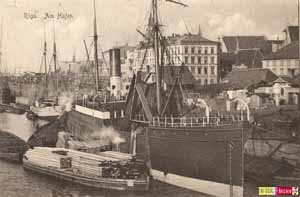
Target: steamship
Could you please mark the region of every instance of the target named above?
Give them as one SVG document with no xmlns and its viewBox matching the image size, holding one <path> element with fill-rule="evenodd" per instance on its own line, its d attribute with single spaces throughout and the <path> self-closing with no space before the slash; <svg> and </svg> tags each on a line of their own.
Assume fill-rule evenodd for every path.
<svg viewBox="0 0 300 197">
<path fill-rule="evenodd" d="M 132 79 L 130 89 L 125 101 L 118 96 L 117 91 L 120 86 L 120 76 L 119 49 L 110 49 L 110 83 L 111 97 L 104 95 L 97 95 L 91 98 L 83 97 L 77 100 L 74 109 L 68 113 L 67 124 L 68 129 L 76 135 L 83 135 L 102 127 L 115 127 L 128 142 L 123 149 L 147 159 L 153 178 L 157 180 L 196 191 L 216 196 L 243 196 L 243 176 L 244 146 L 252 127 L 249 121 L 250 113 L 211 116 L 208 107 L 204 116 L 199 113 L 192 113 L 190 109 L 201 105 L 203 99 L 192 99 L 191 107 L 191 98 L 187 98 L 182 89 L 181 78 L 185 65 L 180 66 L 180 70 L 174 78 L 171 89 L 162 89 L 162 69 L 165 64 L 159 54 L 170 54 L 167 48 L 168 44 L 162 35 L 158 14 L 158 7 L 157 0 L 152 0 L 151 5 L 151 11 L 147 36 L 143 34 L 149 49 L 153 49 L 155 56 L 155 83 L 150 83 L 143 79 L 141 72 L 137 72 Z M 96 14 L 94 24 L 95 64 L 98 69 Z M 180 5 L 185 5 L 175 1 L 168 1 Z M 100 81 L 96 72 L 96 82 Z"/>
<path fill-rule="evenodd" d="M 114 48 L 109 50 L 109 56 L 110 74 L 109 85 L 110 93 L 107 93 L 107 90 L 100 90 L 100 83 L 99 85 L 100 78 L 99 71 L 98 50 L 97 45 L 98 47 L 97 23 L 96 16 L 95 1 L 94 4 L 94 34 L 93 38 L 94 46 L 94 62 L 96 69 L 95 77 L 96 77 L 95 83 L 96 89 L 97 94 L 92 96 L 84 95 L 76 95 L 75 105 L 71 111 L 67 113 L 67 119 L 66 124 L 69 131 L 78 137 L 91 134 L 96 130 L 100 130 L 107 127 L 112 127 L 117 130 L 123 129 L 129 126 L 128 119 L 125 118 L 125 111 L 124 107 L 126 102 L 125 96 L 121 95 L 121 61 L 120 57 L 121 53 L 119 48 Z"/>
<path fill-rule="evenodd" d="M 186 69 L 184 61 L 178 72 L 174 72 L 172 87 L 168 89 L 163 87 L 162 82 L 164 67 L 168 64 L 172 66 L 168 44 L 162 33 L 159 17 L 157 0 L 151 1 L 151 11 L 147 33 L 143 35 L 149 45 L 144 48 L 153 49 L 155 60 L 155 83 L 151 84 L 141 78 L 140 73 L 134 78 L 133 86 L 129 93 L 125 109 L 130 109 L 126 116 L 130 118 L 131 124 L 131 130 L 133 138 L 138 140 L 144 134 L 146 138 L 143 149 L 137 141 L 132 147 L 134 153 L 139 154 L 139 150 L 144 149 L 148 156 L 152 175 L 157 180 L 196 191 L 216 196 L 243 196 L 243 179 L 244 149 L 245 143 L 249 137 L 251 129 L 249 109 L 246 113 L 212 114 L 204 99 L 190 97 L 183 88 L 182 78 Z M 206 106 L 205 115 L 196 110 L 191 109 L 199 108 L 204 105 Z M 168 1 L 182 6 L 186 5 L 176 1 Z M 167 59 L 168 62 L 163 62 Z"/>
</svg>

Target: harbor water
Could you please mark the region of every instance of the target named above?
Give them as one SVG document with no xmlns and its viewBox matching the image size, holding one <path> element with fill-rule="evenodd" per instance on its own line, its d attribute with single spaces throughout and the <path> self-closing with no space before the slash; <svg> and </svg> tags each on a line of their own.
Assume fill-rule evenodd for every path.
<svg viewBox="0 0 300 197">
<path fill-rule="evenodd" d="M 68 183 L 69 182 L 63 182 L 50 177 L 41 175 L 28 171 L 24 171 L 22 165 L 13 164 L 5 161 L 0 161 L 0 197 L 143 197 L 141 196 L 150 197 L 154 196 L 158 197 L 205 197 L 209 195 L 201 194 L 155 181 L 151 184 L 151 188 L 149 192 L 137 193 L 129 193 L 107 190 L 98 190 Z M 18 115 L 3 113 L 0 116 L 0 130 L 8 131 L 27 141 L 27 140 L 32 134 L 38 124 L 40 125 L 44 123 L 34 123 L 26 119 L 26 115 Z"/>
</svg>

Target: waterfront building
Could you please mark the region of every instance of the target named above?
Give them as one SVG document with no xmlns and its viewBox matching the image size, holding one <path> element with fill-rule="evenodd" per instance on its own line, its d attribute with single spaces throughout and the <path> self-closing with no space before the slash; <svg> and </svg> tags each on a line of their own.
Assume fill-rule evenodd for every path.
<svg viewBox="0 0 300 197">
<path fill-rule="evenodd" d="M 276 75 L 281 76 L 285 76 L 294 77 L 299 73 L 298 48 L 298 41 L 293 41 L 293 42 L 286 45 L 285 46 L 274 53 L 272 53 L 264 58 L 263 63 L 263 68 L 268 69 L 275 73 Z"/>
<path fill-rule="evenodd" d="M 219 82 L 218 73 L 219 57 L 220 51 L 219 42 L 213 41 L 207 39 L 202 36 L 201 31 L 197 34 L 186 34 L 182 35 L 174 34 L 166 38 L 168 43 L 166 52 L 164 53 L 163 60 L 166 65 L 171 65 L 180 66 L 183 64 L 188 67 L 190 71 L 197 81 L 204 85 L 205 84 L 214 84 Z M 154 53 L 152 48 L 147 47 L 146 42 L 140 42 L 135 51 L 137 55 L 133 55 L 136 59 L 135 66 L 135 70 L 141 70 L 147 72 L 155 72 L 155 64 Z M 145 58 L 144 56 L 146 49 L 147 51 Z M 146 65 L 141 67 L 140 65 Z M 144 64 L 141 63 L 144 61 Z"/>
</svg>

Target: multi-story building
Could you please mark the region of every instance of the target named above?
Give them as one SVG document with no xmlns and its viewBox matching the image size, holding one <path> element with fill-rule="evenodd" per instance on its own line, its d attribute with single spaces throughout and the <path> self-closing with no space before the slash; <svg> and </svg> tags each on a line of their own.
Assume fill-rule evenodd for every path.
<svg viewBox="0 0 300 197">
<path fill-rule="evenodd" d="M 168 46 L 165 48 L 167 49 L 163 57 L 164 65 L 171 65 L 180 66 L 183 64 L 188 67 L 191 72 L 197 81 L 202 84 L 211 84 L 218 83 L 218 76 L 219 54 L 220 49 L 218 42 L 212 41 L 205 38 L 200 34 L 190 34 L 180 35 L 174 34 L 171 36 L 167 37 Z M 144 42 L 140 42 L 140 43 L 136 50 L 136 60 L 134 64 L 136 70 L 140 70 L 148 72 L 155 72 L 155 64 L 154 53 L 152 47 L 147 47 Z"/>
<path fill-rule="evenodd" d="M 298 48 L 298 42 L 296 41 L 295 43 L 295 41 L 291 43 L 278 50 L 277 52 L 271 54 L 264 58 L 263 63 L 263 68 L 269 69 L 277 75 L 280 76 L 284 76 L 295 77 L 295 75 L 299 73 Z"/>
</svg>

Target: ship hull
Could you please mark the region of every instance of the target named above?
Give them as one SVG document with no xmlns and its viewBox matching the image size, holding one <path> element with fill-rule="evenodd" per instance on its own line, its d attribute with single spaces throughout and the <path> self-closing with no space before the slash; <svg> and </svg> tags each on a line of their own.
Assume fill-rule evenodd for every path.
<svg viewBox="0 0 300 197">
<path fill-rule="evenodd" d="M 149 144 L 149 156 L 151 163 L 151 167 L 154 173 L 154 178 L 172 184 L 194 190 L 200 192 L 218 196 L 228 196 L 231 184 L 234 196 L 241 196 L 243 181 L 243 163 L 244 145 L 248 135 L 249 125 L 245 123 L 235 123 L 235 124 L 224 126 L 208 126 L 200 128 L 161 128 L 151 127 L 147 128 Z M 211 188 L 215 186 L 217 188 Z"/>
</svg>

